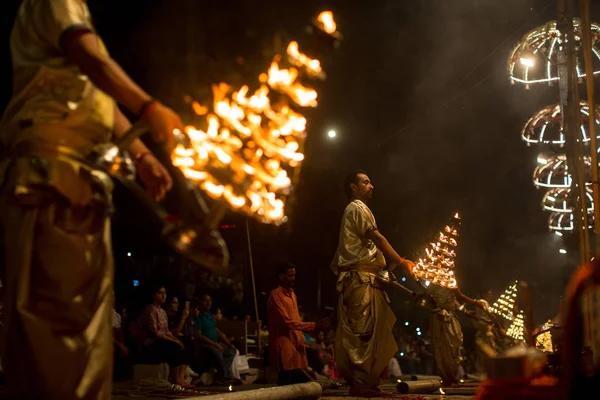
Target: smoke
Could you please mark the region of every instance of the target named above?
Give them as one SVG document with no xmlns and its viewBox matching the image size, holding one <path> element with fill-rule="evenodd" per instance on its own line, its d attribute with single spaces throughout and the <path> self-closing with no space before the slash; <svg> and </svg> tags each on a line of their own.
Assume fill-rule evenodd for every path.
<svg viewBox="0 0 600 400">
<path fill-rule="evenodd" d="M 401 24 L 388 3 L 380 8 L 377 32 L 384 29 L 388 34 L 386 38 L 370 38 L 383 45 L 390 56 L 379 58 L 378 70 L 387 72 L 394 66 L 399 73 L 376 78 L 370 99 L 375 98 L 376 110 L 367 106 L 373 114 L 367 117 L 376 127 L 366 140 L 376 140 L 383 144 L 370 159 L 369 167 L 374 183 L 381 189 L 376 194 L 376 214 L 386 234 L 390 231 L 395 245 L 409 254 L 423 247 L 427 240 L 455 209 L 464 216 L 462 234 L 459 239 L 457 272 L 462 290 L 474 295 L 487 286 L 498 292 L 512 279 L 527 280 L 534 288 L 533 297 L 540 321 L 553 317 L 557 310 L 547 305 L 556 305 L 562 293 L 566 270 L 572 269 L 569 257 L 559 257 L 557 239 L 547 231 L 547 215 L 540 206 L 542 194 L 533 187 L 531 178 L 537 154 L 520 139 L 521 128 L 530 115 L 542 106 L 555 100 L 552 89 L 541 87 L 526 91 L 509 83 L 506 67 L 507 54 L 524 33 L 555 15 L 552 7 L 540 13 L 548 2 L 516 0 L 501 2 L 491 0 L 465 1 L 429 1 L 409 4 L 405 2 L 396 6 L 405 13 Z"/>
</svg>

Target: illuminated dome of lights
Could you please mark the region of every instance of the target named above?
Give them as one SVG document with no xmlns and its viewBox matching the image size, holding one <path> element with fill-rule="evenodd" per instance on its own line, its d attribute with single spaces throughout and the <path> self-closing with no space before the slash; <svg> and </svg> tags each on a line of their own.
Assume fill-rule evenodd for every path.
<svg viewBox="0 0 600 400">
<path fill-rule="evenodd" d="M 570 196 L 571 192 L 571 188 L 552 188 L 544 196 L 542 203 L 544 210 L 560 213 L 569 213 L 573 212 Z M 588 212 L 593 212 L 593 197 L 592 190 L 588 187 L 586 187 L 586 195 L 588 207 Z"/>
<path fill-rule="evenodd" d="M 538 161 L 539 165 L 535 168 L 533 175 L 533 179 L 535 187 L 560 188 L 569 188 L 571 185 L 571 177 L 568 172 L 567 159 L 563 153 L 558 155 L 549 157 L 544 157 L 538 156 Z M 585 166 L 586 186 L 591 184 L 591 162 L 590 157 L 585 156 L 584 159 Z"/>
<path fill-rule="evenodd" d="M 551 83 L 558 80 L 558 53 L 565 39 L 563 34 L 558 31 L 556 21 L 551 21 L 526 34 L 513 50 L 508 59 L 508 70 L 511 82 L 521 83 L 527 85 L 537 83 Z M 600 28 L 599 24 L 591 23 L 591 32 L 594 75 L 600 73 Z M 585 77 L 585 72 L 583 66 L 583 59 L 581 47 L 581 30 L 580 19 L 573 19 L 575 38 L 575 43 L 577 58 L 576 70 L 579 78 Z"/>
<path fill-rule="evenodd" d="M 574 227 L 574 218 L 573 213 L 562 213 L 554 212 L 550 214 L 548 223 L 550 231 L 573 231 Z M 593 214 L 587 214 L 588 223 L 588 227 L 593 229 Z"/>
<path fill-rule="evenodd" d="M 548 144 L 557 145 L 561 147 L 565 145 L 565 139 L 562 128 L 562 121 L 563 121 L 560 104 L 550 105 L 535 113 L 526 123 L 522 131 L 522 139 L 529 145 Z M 590 137 L 588 133 L 589 119 L 589 107 L 586 101 L 581 101 L 580 105 L 581 119 L 581 124 L 580 131 L 582 135 L 581 139 L 586 143 L 590 141 Z M 600 107 L 597 107 L 596 113 L 598 117 Z M 600 124 L 597 116 L 596 123 Z M 600 138 L 600 135 L 596 137 Z"/>
</svg>

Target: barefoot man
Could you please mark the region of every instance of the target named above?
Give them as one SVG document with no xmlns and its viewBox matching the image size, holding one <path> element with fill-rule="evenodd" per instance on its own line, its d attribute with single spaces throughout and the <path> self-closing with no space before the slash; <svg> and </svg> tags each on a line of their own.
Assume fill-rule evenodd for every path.
<svg viewBox="0 0 600 400">
<path fill-rule="evenodd" d="M 344 191 L 350 201 L 345 210 L 342 221 L 338 248 L 331 266 L 337 277 L 337 290 L 339 294 L 338 315 L 335 349 L 336 361 L 340 374 L 351 386 L 350 395 L 362 397 L 378 397 L 386 395 L 378 389 L 381 373 L 398 350 L 392 331 L 396 319 L 389 305 L 387 296 L 377 281 L 377 276 L 386 266 L 385 256 L 393 262 L 391 269 L 399 265 L 411 273 L 414 263 L 399 256 L 384 236 L 379 232 L 373 215 L 367 204 L 371 197 L 374 188 L 365 172 L 359 170 L 347 175 L 344 184 Z"/>
</svg>

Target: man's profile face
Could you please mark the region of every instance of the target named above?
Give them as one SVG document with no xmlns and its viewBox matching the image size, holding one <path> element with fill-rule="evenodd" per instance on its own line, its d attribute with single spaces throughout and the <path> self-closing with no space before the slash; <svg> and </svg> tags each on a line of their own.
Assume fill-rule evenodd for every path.
<svg viewBox="0 0 600 400">
<path fill-rule="evenodd" d="M 361 174 L 356 175 L 358 176 L 355 184 L 354 182 L 351 186 L 354 192 L 354 196 L 362 200 L 369 200 L 372 196 L 374 188 L 369 178 L 366 174 Z"/>
<path fill-rule="evenodd" d="M 295 283 L 296 276 L 296 272 L 295 268 L 291 268 L 286 271 L 286 273 L 281 274 L 280 273 L 279 278 L 283 287 L 293 287 Z"/>
</svg>

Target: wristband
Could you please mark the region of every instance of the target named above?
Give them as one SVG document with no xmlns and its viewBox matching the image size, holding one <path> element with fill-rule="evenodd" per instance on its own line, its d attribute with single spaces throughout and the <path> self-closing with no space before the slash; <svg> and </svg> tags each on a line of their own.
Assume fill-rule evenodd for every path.
<svg viewBox="0 0 600 400">
<path fill-rule="evenodd" d="M 159 104 L 158 100 L 154 99 L 151 99 L 143 104 L 138 112 L 138 115 L 140 119 L 147 119 L 149 116 L 152 110 Z"/>
</svg>

